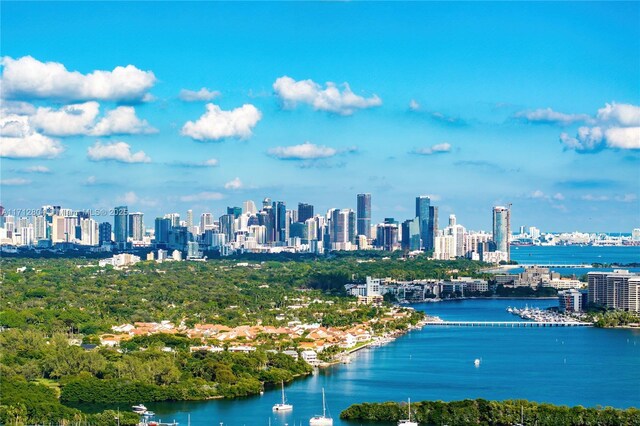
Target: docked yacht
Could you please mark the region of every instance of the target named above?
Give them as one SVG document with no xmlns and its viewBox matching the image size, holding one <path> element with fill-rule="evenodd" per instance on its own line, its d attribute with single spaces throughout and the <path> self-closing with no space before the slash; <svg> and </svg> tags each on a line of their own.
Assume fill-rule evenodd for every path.
<svg viewBox="0 0 640 426">
<path fill-rule="evenodd" d="M 410 397 L 408 400 L 408 419 L 399 420 L 397 425 L 400 426 L 418 426 L 418 423 L 411 420 L 411 412 Z"/>
</svg>

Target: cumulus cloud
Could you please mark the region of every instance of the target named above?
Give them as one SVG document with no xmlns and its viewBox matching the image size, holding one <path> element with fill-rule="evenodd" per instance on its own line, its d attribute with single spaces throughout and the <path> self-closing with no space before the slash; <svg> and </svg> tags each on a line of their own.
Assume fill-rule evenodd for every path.
<svg viewBox="0 0 640 426">
<path fill-rule="evenodd" d="M 261 112 L 254 106 L 250 104 L 246 104 L 241 107 L 228 111 L 222 110 L 219 106 L 209 103 L 206 107 L 207 111 L 196 121 L 188 121 L 182 128 L 182 135 L 190 137 L 195 140 L 201 141 L 212 140 L 220 140 L 226 138 L 249 138 L 252 134 L 252 130 L 262 117 Z"/>
<path fill-rule="evenodd" d="M 524 111 L 520 111 L 515 114 L 514 117 L 523 121 L 536 124 L 553 124 L 566 126 L 578 122 L 589 122 L 593 120 L 586 114 L 568 114 L 555 111 L 550 108 L 546 108 L 544 109 L 540 109 Z"/>
<path fill-rule="evenodd" d="M 32 126 L 43 133 L 54 136 L 67 136 L 88 134 L 90 132 L 95 120 L 99 113 L 99 104 L 94 101 L 83 103 L 64 106 L 57 110 L 49 107 L 41 107 L 37 108 L 36 113 L 28 118 Z"/>
<path fill-rule="evenodd" d="M 90 176 L 89 175 L 86 181 L 87 186 L 88 185 L 92 185 L 96 184 L 97 180 L 97 178 L 93 175 Z"/>
<path fill-rule="evenodd" d="M 5 186 L 20 186 L 27 185 L 31 183 L 31 181 L 23 178 L 9 178 L 11 179 L 6 179 L 0 180 L 0 185 Z"/>
<path fill-rule="evenodd" d="M 148 134 L 158 132 L 146 120 L 142 120 L 137 117 L 134 108 L 129 106 L 121 106 L 107 112 L 105 116 L 96 123 L 100 108 L 99 104 L 93 100 L 85 103 L 67 105 L 56 110 L 49 107 L 40 107 L 29 118 L 31 125 L 38 130 L 45 134 L 55 136 L 70 136 L 83 135 L 104 136 L 122 134 Z"/>
<path fill-rule="evenodd" d="M 628 104 L 618 104 L 614 102 L 598 110 L 596 117 L 590 121 L 595 124 L 593 127 L 581 126 L 574 137 L 565 132 L 560 134 L 560 141 L 565 147 L 582 153 L 597 152 L 607 148 L 622 150 L 640 150 L 640 107 Z"/>
<path fill-rule="evenodd" d="M 279 159 L 288 160 L 310 160 L 324 158 L 328 158 L 337 155 L 337 150 L 333 148 L 325 146 L 320 146 L 309 142 L 306 142 L 302 144 L 291 146 L 282 146 L 269 149 L 268 154 Z"/>
<path fill-rule="evenodd" d="M 179 201 L 186 202 L 208 201 L 215 200 L 220 200 L 224 198 L 223 194 L 216 192 L 200 192 L 200 193 L 182 196 L 181 196 Z"/>
<path fill-rule="evenodd" d="M 440 143 L 427 148 L 418 148 L 412 152 L 419 155 L 431 155 L 436 154 L 447 153 L 451 151 L 451 145 L 448 143 Z"/>
<path fill-rule="evenodd" d="M 597 116 L 599 120 L 616 123 L 616 125 L 625 126 L 640 126 L 640 107 L 629 104 L 618 104 L 614 102 L 610 104 L 608 102 L 604 107 L 598 110 Z"/>
<path fill-rule="evenodd" d="M 3 73 L 1 82 L 3 98 L 12 99 L 98 100 L 122 101 L 131 102 L 142 101 L 149 97 L 148 90 L 157 82 L 153 72 L 141 70 L 132 65 L 114 67 L 113 71 L 96 70 L 87 74 L 83 74 L 77 71 L 68 71 L 63 64 L 56 62 L 42 62 L 30 56 L 25 56 L 18 59 L 7 57 L 2 58 Z"/>
<path fill-rule="evenodd" d="M 225 183 L 224 186 L 225 189 L 233 190 L 237 190 L 243 188 L 243 184 L 239 178 L 240 177 L 236 177 L 236 178 L 230 181 Z"/>
<path fill-rule="evenodd" d="M 413 111 L 416 111 L 420 109 L 420 105 L 416 100 L 412 99 L 409 104 L 409 109 Z"/>
<path fill-rule="evenodd" d="M 43 166 L 38 165 L 34 166 L 31 166 L 24 169 L 24 172 L 31 173 L 39 173 L 46 174 L 51 172 L 50 168 Z"/>
<path fill-rule="evenodd" d="M 0 115 L 8 115 L 12 114 L 23 115 L 31 115 L 35 113 L 36 107 L 30 103 L 22 101 L 17 101 L 5 100 L 3 99 L 0 106 Z"/>
<path fill-rule="evenodd" d="M 137 117 L 133 107 L 125 106 L 121 106 L 108 112 L 105 117 L 100 120 L 90 132 L 91 135 L 100 136 L 114 135 L 131 134 L 148 134 L 157 133 L 157 129 L 153 128 L 146 120 L 142 120 Z"/>
<path fill-rule="evenodd" d="M 65 150 L 58 140 L 50 138 L 37 132 L 31 127 L 27 116 L 13 115 L 7 115 L 5 116 L 0 116 L 0 157 L 11 158 L 54 158 Z"/>
<path fill-rule="evenodd" d="M 137 195 L 134 191 L 129 191 L 124 194 L 116 199 L 117 202 L 127 205 L 135 205 L 152 206 L 156 206 L 158 203 L 158 201 L 153 199 L 147 198 L 142 198 Z"/>
<path fill-rule="evenodd" d="M 186 102 L 209 101 L 221 95 L 220 91 L 212 91 L 204 87 L 197 91 L 194 91 L 186 89 L 181 89 L 179 96 L 180 99 Z"/>
<path fill-rule="evenodd" d="M 312 106 L 315 110 L 326 111 L 344 115 L 350 115 L 357 109 L 363 109 L 378 106 L 382 104 L 382 100 L 376 95 L 367 98 L 354 94 L 346 82 L 339 86 L 332 82 L 327 82 L 324 90 L 321 85 L 311 80 L 305 80 L 297 81 L 288 76 L 284 76 L 277 79 L 273 85 L 273 89 L 286 108 L 294 108 L 299 104 L 307 104 Z"/>
<path fill-rule="evenodd" d="M 142 150 L 132 154 L 130 145 L 124 142 L 118 142 L 103 144 L 98 141 L 93 146 L 88 148 L 87 154 L 89 159 L 93 161 L 107 161 L 111 160 L 124 163 L 149 163 L 151 160 Z"/>
</svg>

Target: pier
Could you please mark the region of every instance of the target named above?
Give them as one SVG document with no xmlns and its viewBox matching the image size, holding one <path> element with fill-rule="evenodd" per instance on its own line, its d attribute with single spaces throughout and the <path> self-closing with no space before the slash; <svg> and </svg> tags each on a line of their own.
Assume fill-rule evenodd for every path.
<svg viewBox="0 0 640 426">
<path fill-rule="evenodd" d="M 514 328 L 521 327 L 589 327 L 593 326 L 593 323 L 585 322 L 570 322 L 520 321 L 439 321 L 437 322 L 429 322 L 425 323 L 425 326 L 439 326 L 462 327 L 510 327 Z"/>
</svg>

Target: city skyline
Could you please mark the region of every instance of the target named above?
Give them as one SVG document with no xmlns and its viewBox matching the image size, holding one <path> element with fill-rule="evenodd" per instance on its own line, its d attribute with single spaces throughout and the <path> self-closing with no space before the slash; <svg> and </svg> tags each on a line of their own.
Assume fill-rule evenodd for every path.
<svg viewBox="0 0 640 426">
<path fill-rule="evenodd" d="M 10 2 L 2 5 L 2 205 L 6 208 L 34 208 L 49 204 L 108 210 L 121 204 L 152 218 L 173 211 L 213 212 L 216 219 L 229 207 L 270 196 L 294 209 L 298 202 L 312 204 L 319 213 L 334 207 L 357 209 L 356 193 L 371 193 L 370 223 L 381 223 L 385 217 L 412 219 L 414 198 L 425 193 L 438 208 L 441 222 L 454 212 L 470 229 L 491 229 L 491 207 L 514 203 L 512 226 L 529 225 L 552 231 L 626 232 L 639 226 L 640 114 L 638 3 L 516 4 L 399 3 L 395 5 L 354 3 L 152 4 L 140 3 L 82 4 Z M 449 28 L 454 16 L 460 25 Z"/>
</svg>

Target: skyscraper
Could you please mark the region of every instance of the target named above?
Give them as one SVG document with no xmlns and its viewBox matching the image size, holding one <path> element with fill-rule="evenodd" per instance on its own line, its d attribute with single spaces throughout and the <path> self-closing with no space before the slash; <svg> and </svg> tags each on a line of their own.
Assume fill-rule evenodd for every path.
<svg viewBox="0 0 640 426">
<path fill-rule="evenodd" d="M 163 218 L 155 218 L 155 241 L 156 245 L 160 244 L 164 244 L 164 245 L 168 244 L 169 240 L 169 233 L 172 227 L 172 219 L 167 217 Z"/>
<path fill-rule="evenodd" d="M 237 219 L 242 213 L 242 208 L 240 207 L 227 207 L 227 214 L 230 214 L 234 216 L 234 219 Z"/>
<path fill-rule="evenodd" d="M 119 206 L 114 208 L 114 229 L 113 227 L 115 243 L 122 249 L 127 247 L 126 246 L 128 235 L 128 206 Z"/>
<path fill-rule="evenodd" d="M 402 225 L 402 239 L 401 244 L 403 250 L 414 251 L 420 249 L 420 234 L 419 221 L 417 217 L 413 219 L 404 221 Z"/>
<path fill-rule="evenodd" d="M 507 253 L 507 260 L 510 260 L 510 207 L 497 206 L 493 208 L 493 240 L 496 246 L 496 251 L 499 251 Z"/>
<path fill-rule="evenodd" d="M 186 222 L 187 227 L 189 227 L 193 226 L 193 212 L 190 208 L 188 211 L 187 209 Z"/>
<path fill-rule="evenodd" d="M 307 221 L 305 220 L 312 218 L 314 215 L 314 206 L 310 204 L 304 203 L 299 203 L 298 206 L 298 215 L 297 222 L 304 223 Z"/>
<path fill-rule="evenodd" d="M 108 222 L 104 222 L 99 225 L 99 244 L 101 245 L 106 242 L 106 243 L 110 243 L 111 242 L 111 238 L 112 228 L 110 223 Z"/>
<path fill-rule="evenodd" d="M 369 240 L 371 237 L 371 194 L 367 193 L 363 193 L 361 194 L 357 194 L 357 235 L 365 235 Z"/>
<path fill-rule="evenodd" d="M 430 223 L 430 198 L 427 196 L 418 196 L 416 199 L 416 210 L 415 215 L 419 220 L 421 244 L 424 250 L 433 250 L 433 235 L 429 235 Z"/>
<path fill-rule="evenodd" d="M 143 213 L 139 212 L 129 213 L 128 236 L 132 238 L 133 241 L 143 241 L 144 232 Z"/>
<path fill-rule="evenodd" d="M 201 214 L 200 223 L 200 231 L 203 232 L 209 229 L 212 229 L 214 224 L 213 215 L 210 213 L 206 212 Z"/>
<path fill-rule="evenodd" d="M 273 202 L 273 210 L 275 217 L 274 223 L 275 227 L 275 241 L 279 241 L 282 242 L 286 241 L 286 205 L 284 201 Z"/>
</svg>

